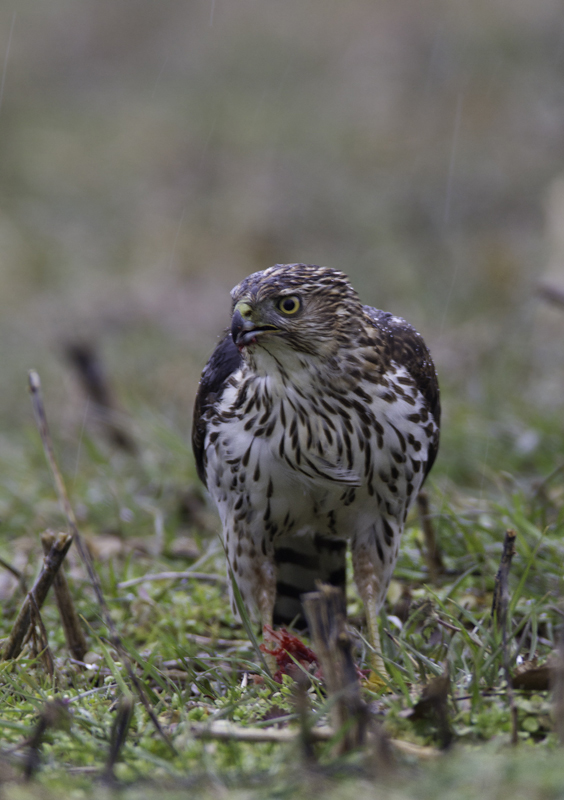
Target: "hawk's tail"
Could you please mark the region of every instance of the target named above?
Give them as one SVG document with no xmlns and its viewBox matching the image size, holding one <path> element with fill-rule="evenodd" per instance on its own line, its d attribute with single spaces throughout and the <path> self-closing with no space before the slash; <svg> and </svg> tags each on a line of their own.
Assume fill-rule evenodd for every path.
<svg viewBox="0 0 564 800">
<path fill-rule="evenodd" d="M 275 541 L 275 559 L 277 567 L 277 592 L 273 618 L 275 624 L 288 624 L 292 622 L 299 628 L 307 627 L 300 598 L 302 594 L 317 590 L 316 582 L 319 581 L 340 587 L 345 593 L 346 585 L 346 541 L 317 534 L 313 536 L 283 536 Z"/>
</svg>

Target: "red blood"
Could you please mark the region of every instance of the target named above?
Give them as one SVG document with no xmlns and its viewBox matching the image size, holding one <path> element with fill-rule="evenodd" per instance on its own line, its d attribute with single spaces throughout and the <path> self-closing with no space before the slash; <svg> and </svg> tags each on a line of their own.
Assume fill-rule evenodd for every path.
<svg viewBox="0 0 564 800">
<path fill-rule="evenodd" d="M 265 625 L 263 629 L 263 636 L 265 641 L 277 645 L 269 648 L 265 643 L 260 645 L 261 651 L 274 656 L 278 668 L 273 677 L 277 682 L 282 683 L 282 675 L 286 674 L 293 677 L 298 669 L 296 661 L 309 673 L 314 673 L 320 678 L 319 663 L 316 654 L 297 637 L 283 628 L 276 631 L 269 625 Z"/>
<path fill-rule="evenodd" d="M 297 637 L 283 628 L 276 631 L 269 625 L 264 625 L 263 630 L 263 639 L 269 643 L 276 643 L 276 647 L 269 647 L 265 644 L 261 644 L 260 648 L 263 653 L 268 653 L 275 657 L 278 668 L 272 679 L 282 684 L 282 675 L 286 674 L 295 677 L 299 668 L 295 662 L 297 661 L 307 672 L 323 680 L 323 674 L 317 655 Z M 355 664 L 357 676 L 361 682 L 368 678 L 371 669 L 362 670 Z"/>
</svg>

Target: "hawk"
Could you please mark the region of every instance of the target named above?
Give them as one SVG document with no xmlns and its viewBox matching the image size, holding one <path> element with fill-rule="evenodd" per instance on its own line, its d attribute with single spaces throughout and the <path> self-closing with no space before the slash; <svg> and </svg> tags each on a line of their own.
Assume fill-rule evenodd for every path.
<svg viewBox="0 0 564 800">
<path fill-rule="evenodd" d="M 355 583 L 364 604 L 376 671 L 383 672 L 377 616 L 390 582 L 407 513 L 435 459 L 439 441 L 440 408 L 438 384 L 434 364 L 422 337 L 403 318 L 363 305 L 345 274 L 334 269 L 301 263 L 275 266 L 253 274 L 234 287 L 231 327 L 222 338 L 203 371 L 194 407 L 193 446 L 199 475 L 219 509 L 228 561 L 250 616 L 264 625 L 295 622 L 302 616 L 300 594 L 314 590 L 318 579 L 344 588 L 346 546 L 350 542 Z"/>
</svg>

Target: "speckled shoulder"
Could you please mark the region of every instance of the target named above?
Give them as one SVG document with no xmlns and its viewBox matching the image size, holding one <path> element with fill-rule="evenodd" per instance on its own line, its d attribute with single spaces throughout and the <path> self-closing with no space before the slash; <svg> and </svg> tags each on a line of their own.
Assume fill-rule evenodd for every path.
<svg viewBox="0 0 564 800">
<path fill-rule="evenodd" d="M 435 367 L 430 353 L 422 337 L 415 328 L 402 318 L 386 312 L 364 305 L 363 310 L 378 330 L 385 341 L 386 352 L 392 360 L 401 365 L 410 373 L 428 406 L 428 410 L 439 427 L 441 414 L 439 385 Z M 436 446 L 430 451 L 427 466 L 427 473 L 431 468 L 438 449 L 438 439 Z"/>
</svg>

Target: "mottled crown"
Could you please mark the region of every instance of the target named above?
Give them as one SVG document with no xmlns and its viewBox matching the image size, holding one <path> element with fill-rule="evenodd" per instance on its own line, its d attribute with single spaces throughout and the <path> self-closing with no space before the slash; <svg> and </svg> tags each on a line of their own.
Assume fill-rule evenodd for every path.
<svg viewBox="0 0 564 800">
<path fill-rule="evenodd" d="M 234 304 L 243 297 L 249 297 L 259 301 L 271 296 L 300 289 L 309 295 L 322 294 L 328 297 L 332 296 L 342 302 L 359 304 L 360 300 L 357 293 L 351 285 L 347 276 L 342 272 L 326 267 L 297 263 L 293 264 L 277 264 L 265 270 L 251 274 L 232 289 L 231 294 Z"/>
</svg>

